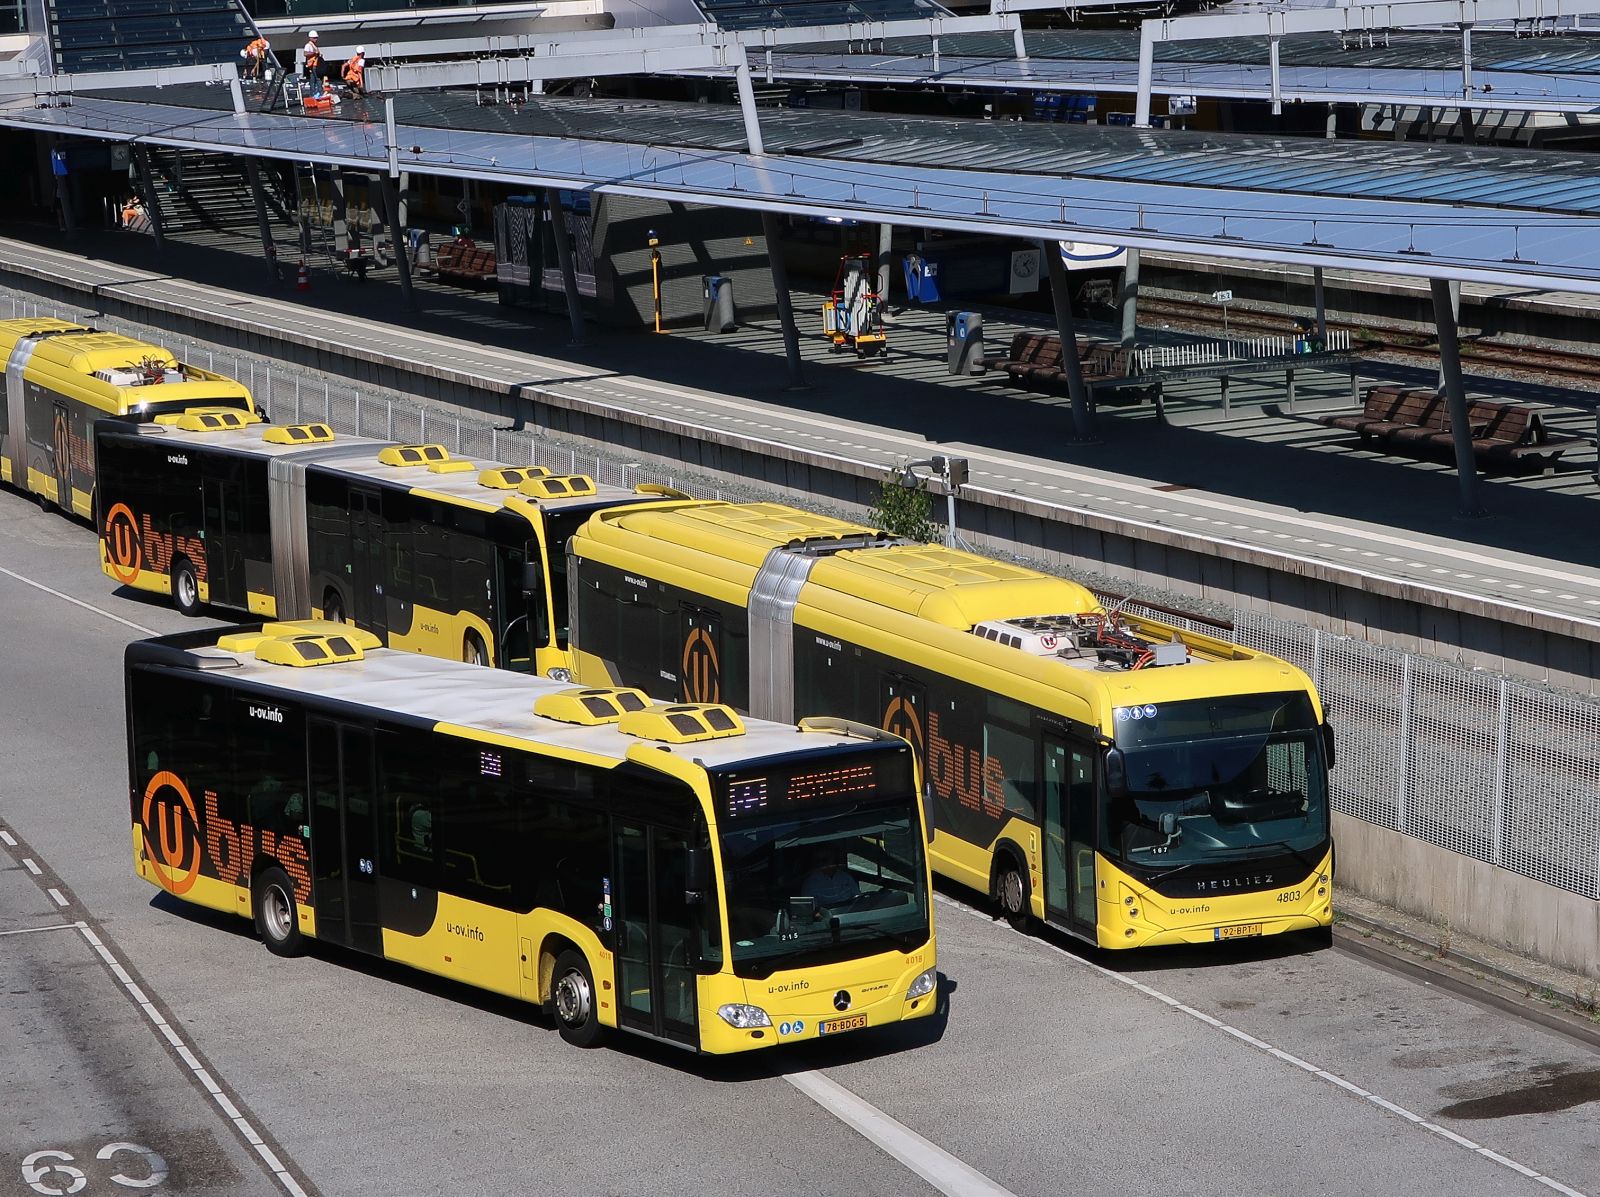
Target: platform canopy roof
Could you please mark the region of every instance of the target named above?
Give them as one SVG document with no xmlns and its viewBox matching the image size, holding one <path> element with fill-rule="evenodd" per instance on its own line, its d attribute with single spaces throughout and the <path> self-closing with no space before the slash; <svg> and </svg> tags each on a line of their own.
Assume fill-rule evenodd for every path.
<svg viewBox="0 0 1600 1197">
<path fill-rule="evenodd" d="M 1600 178 L 1590 155 L 1419 144 L 1341 141 L 830 113 L 824 125 L 807 111 L 763 110 L 764 154 L 749 154 L 738 109 L 725 106 L 532 97 L 523 105 L 480 106 L 469 94 L 412 94 L 395 97 L 396 136 L 387 137 L 381 106 L 347 102 L 335 117 L 234 112 L 225 87 L 169 87 L 159 91 L 76 98 L 65 108 L 16 99 L 0 109 L 0 125 L 380 170 L 391 166 L 414 172 L 711 203 L 725 206 L 1028 237 L 1072 239 L 1263 260 L 1600 293 Z"/>
<path fill-rule="evenodd" d="M 1279 39 L 1279 97 L 1285 101 L 1424 104 L 1579 113 L 1600 111 L 1600 37 L 1584 34 L 1539 37 L 1519 36 L 1508 29 L 1476 30 L 1471 42 L 1470 90 L 1463 75 L 1463 46 L 1460 34 L 1396 29 L 1365 40 L 1331 33 L 1291 34 Z M 1026 30 L 1026 58 L 1018 58 L 1011 35 L 1002 32 L 946 34 L 938 38 L 903 36 L 872 40 L 791 45 L 773 52 L 771 71 L 776 78 L 1097 93 L 1132 93 L 1138 86 L 1139 34 L 1129 30 Z M 1271 98 L 1270 40 L 1262 36 L 1156 43 L 1153 82 L 1155 92 L 1237 98 Z"/>
<path fill-rule="evenodd" d="M 721 29 L 735 31 L 768 28 L 784 28 L 923 18 L 948 15 L 948 10 L 933 0 L 695 0 L 701 11 Z"/>
</svg>

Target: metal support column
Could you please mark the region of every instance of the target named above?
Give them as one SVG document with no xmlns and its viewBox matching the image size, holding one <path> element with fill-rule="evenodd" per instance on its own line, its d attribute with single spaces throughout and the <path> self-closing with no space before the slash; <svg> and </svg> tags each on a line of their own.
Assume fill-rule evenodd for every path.
<svg viewBox="0 0 1600 1197">
<path fill-rule="evenodd" d="M 1461 28 L 1462 46 L 1462 79 L 1463 99 L 1470 101 L 1474 89 L 1472 70 L 1472 26 L 1464 23 Z M 1463 142 L 1470 145 L 1475 142 L 1475 121 L 1471 108 L 1465 106 L 1460 109 L 1461 134 Z"/>
<path fill-rule="evenodd" d="M 345 175 L 342 167 L 334 166 L 330 169 L 332 209 L 332 224 L 335 254 L 347 254 L 350 247 L 350 242 L 345 187 Z"/>
<path fill-rule="evenodd" d="M 281 281 L 278 265 L 277 251 L 272 235 L 259 165 L 254 158 L 246 158 L 246 168 L 253 201 L 258 229 L 262 244 L 270 284 L 275 284 Z"/>
<path fill-rule="evenodd" d="M 1445 280 L 1432 278 L 1430 284 L 1438 332 L 1441 366 L 1457 466 L 1460 513 L 1463 517 L 1474 518 L 1486 514 L 1480 502 L 1470 426 L 1460 365 L 1456 318 L 1452 309 L 1450 284 Z"/>
<path fill-rule="evenodd" d="M 1269 44 L 1270 58 L 1270 86 L 1271 112 L 1273 116 L 1282 115 L 1282 103 L 1280 65 L 1280 38 L 1272 37 Z"/>
<path fill-rule="evenodd" d="M 1059 245 L 1050 241 L 1040 241 L 1040 250 L 1046 262 L 1061 349 L 1060 362 L 1067 381 L 1074 428 L 1074 440 L 1081 443 L 1094 442 L 1097 438 L 1095 420 L 1082 374 L 1076 339 L 1075 321 L 1069 284 Z"/>
<path fill-rule="evenodd" d="M 878 252 L 877 289 L 881 302 L 887 309 L 891 280 L 891 262 L 893 226 L 887 223 L 879 224 Z"/>
<path fill-rule="evenodd" d="M 1448 284 L 1449 292 L 1449 309 L 1453 328 L 1459 325 L 1460 314 L 1460 280 L 1449 280 Z M 1436 389 L 1442 391 L 1445 387 L 1445 367 L 1442 356 L 1436 382 Z"/>
<path fill-rule="evenodd" d="M 1318 336 L 1326 343 L 1327 331 L 1323 266 L 1313 266 L 1314 297 L 1316 328 Z"/>
<path fill-rule="evenodd" d="M 383 202 L 385 221 L 388 225 L 404 303 L 408 309 L 416 310 L 417 306 L 413 291 L 406 232 L 398 217 L 399 203 L 394 179 L 384 176 L 379 180 L 379 193 Z"/>
<path fill-rule="evenodd" d="M 1151 93 L 1153 78 L 1153 66 L 1154 44 L 1152 21 L 1143 21 L 1140 26 L 1140 45 L 1138 66 L 1135 123 L 1135 127 L 1150 128 Z"/>
<path fill-rule="evenodd" d="M 144 193 L 146 216 L 150 222 L 153 236 L 158 254 L 164 254 L 166 246 L 159 202 L 156 193 L 156 180 L 150 165 L 147 146 L 136 143 L 132 146 L 134 161 L 140 177 Z"/>
<path fill-rule="evenodd" d="M 1140 249 L 1130 247 L 1126 251 L 1126 261 L 1119 300 L 1120 312 L 1121 347 L 1131 347 L 1137 342 L 1137 305 L 1140 263 Z"/>
<path fill-rule="evenodd" d="M 546 188 L 546 209 L 550 220 L 572 333 L 571 345 L 580 346 L 585 338 L 581 298 L 576 277 L 574 255 L 565 212 L 560 202 L 558 189 Z"/>
<path fill-rule="evenodd" d="M 794 314 L 786 270 L 779 241 L 778 221 L 774 213 L 764 211 L 761 215 L 763 236 L 769 259 L 789 375 L 789 388 L 802 389 L 806 387 L 799 347 L 799 336 Z"/>
</svg>

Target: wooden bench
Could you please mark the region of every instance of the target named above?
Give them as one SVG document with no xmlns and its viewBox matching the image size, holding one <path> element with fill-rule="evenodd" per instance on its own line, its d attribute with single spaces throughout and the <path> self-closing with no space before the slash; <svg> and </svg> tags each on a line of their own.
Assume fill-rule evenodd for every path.
<svg viewBox="0 0 1600 1197">
<path fill-rule="evenodd" d="M 1066 392 L 1066 375 L 1062 366 L 1061 341 L 1058 335 L 1034 332 L 1018 332 L 1013 336 L 1007 356 L 981 357 L 978 364 L 985 369 L 1003 372 L 1015 383 L 1030 389 L 1054 392 Z M 1077 343 L 1080 365 L 1087 382 L 1091 374 L 1108 377 L 1106 354 L 1113 352 L 1115 348 L 1098 341 L 1079 338 Z"/>
<path fill-rule="evenodd" d="M 475 285 L 483 285 L 496 280 L 498 265 L 494 248 L 480 246 L 469 240 L 457 240 L 439 247 L 435 255 L 435 270 L 440 279 L 457 279 Z"/>
<path fill-rule="evenodd" d="M 1386 385 L 1369 387 L 1361 414 L 1328 413 L 1311 417 L 1326 426 L 1356 432 L 1363 441 L 1375 441 L 1420 455 L 1449 455 L 1454 453 L 1454 438 L 1447 399 L 1432 388 L 1409 388 Z M 1477 399 L 1467 405 L 1475 460 L 1484 466 L 1534 464 L 1548 471 L 1566 449 L 1585 442 L 1583 437 L 1552 437 L 1536 410 L 1525 405 Z"/>
</svg>

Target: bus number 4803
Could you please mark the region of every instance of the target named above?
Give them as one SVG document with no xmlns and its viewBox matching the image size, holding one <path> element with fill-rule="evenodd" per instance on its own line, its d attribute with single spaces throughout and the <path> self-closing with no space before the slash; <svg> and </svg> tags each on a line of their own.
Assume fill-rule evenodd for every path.
<svg viewBox="0 0 1600 1197">
<path fill-rule="evenodd" d="M 1298 902 L 1302 896 L 1302 891 L 1298 889 L 1285 891 L 1277 895 L 1277 901 L 1281 903 L 1287 903 Z"/>
</svg>

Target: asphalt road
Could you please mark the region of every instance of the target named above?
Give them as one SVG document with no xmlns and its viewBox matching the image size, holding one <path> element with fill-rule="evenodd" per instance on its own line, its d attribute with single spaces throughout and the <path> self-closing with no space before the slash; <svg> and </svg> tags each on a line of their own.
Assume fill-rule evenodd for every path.
<svg viewBox="0 0 1600 1197">
<path fill-rule="evenodd" d="M 1460 1195 L 1600 1192 L 1600 1056 L 1560 1036 L 1335 951 L 1271 942 L 1230 951 L 1087 958 L 1049 936 L 1022 936 L 947 893 L 937 910 L 947 1015 L 902 1029 L 747 1061 L 703 1061 L 640 1041 L 579 1053 L 525 1008 L 335 950 L 279 961 L 253 940 L 248 925 L 171 903 L 132 874 L 125 794 L 121 649 L 130 638 L 194 626 L 166 607 L 116 590 L 98 571 L 90 531 L 0 492 L 0 1001 L 0 1194 L 322 1193 L 323 1197 L 553 1191 L 577 1194 L 951 1194 L 967 1197 L 1063 1193 Z"/>
</svg>

